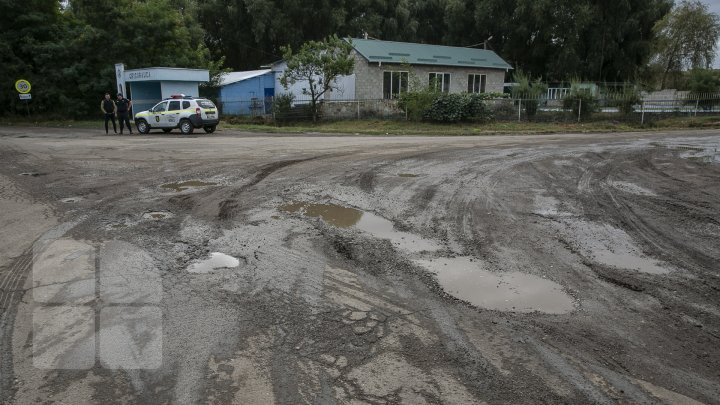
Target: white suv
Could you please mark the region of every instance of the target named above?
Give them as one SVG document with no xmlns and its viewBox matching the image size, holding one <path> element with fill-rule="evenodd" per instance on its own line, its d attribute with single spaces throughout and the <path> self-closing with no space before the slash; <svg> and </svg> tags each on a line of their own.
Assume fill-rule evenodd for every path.
<svg viewBox="0 0 720 405">
<path fill-rule="evenodd" d="M 144 134 L 149 133 L 151 129 L 156 128 L 162 129 L 166 133 L 171 131 L 175 128 L 179 128 L 183 134 L 191 134 L 195 128 L 202 128 L 208 133 L 214 132 L 219 121 L 219 113 L 217 108 L 210 100 L 181 95 L 175 95 L 158 103 L 149 110 L 144 111 L 137 113 L 134 117 L 136 126 L 139 132 Z"/>
</svg>

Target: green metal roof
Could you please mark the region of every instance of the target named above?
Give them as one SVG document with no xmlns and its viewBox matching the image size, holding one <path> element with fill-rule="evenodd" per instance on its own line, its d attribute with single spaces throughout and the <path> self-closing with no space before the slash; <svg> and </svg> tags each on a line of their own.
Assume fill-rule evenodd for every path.
<svg viewBox="0 0 720 405">
<path fill-rule="evenodd" d="M 510 65 L 497 55 L 494 51 L 481 49 L 411 43 L 363 39 L 352 39 L 352 44 L 357 52 L 370 62 L 401 63 L 428 65 L 454 66 L 501 69 L 513 69 Z"/>
</svg>

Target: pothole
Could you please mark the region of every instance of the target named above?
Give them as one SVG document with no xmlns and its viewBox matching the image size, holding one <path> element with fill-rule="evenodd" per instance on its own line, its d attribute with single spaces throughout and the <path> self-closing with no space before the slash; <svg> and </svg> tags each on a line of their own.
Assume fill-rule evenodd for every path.
<svg viewBox="0 0 720 405">
<path fill-rule="evenodd" d="M 240 263 L 239 259 L 220 252 L 212 252 L 208 258 L 197 261 L 188 266 L 187 271 L 193 273 L 208 273 L 214 270 L 224 268 L 234 268 L 238 267 Z"/>
<path fill-rule="evenodd" d="M 147 212 L 143 214 L 142 218 L 145 219 L 150 220 L 154 220 L 156 221 L 165 219 L 170 218 L 174 216 L 171 212 L 165 211 L 150 211 L 152 212 Z"/>
<path fill-rule="evenodd" d="M 18 174 L 22 176 L 27 176 L 36 177 L 45 175 L 47 173 L 31 172 L 24 172 Z"/>
<path fill-rule="evenodd" d="M 527 313 L 532 312 L 540 312 L 552 314 L 563 314 L 571 312 L 574 308 L 574 301 L 557 283 L 537 276 L 519 272 L 497 273 L 485 270 L 481 267 L 481 263 L 468 257 L 459 257 L 428 260 L 415 260 L 414 262 L 436 274 L 439 283 L 447 293 L 478 307 L 492 310 Z"/>
<path fill-rule="evenodd" d="M 406 173 L 399 173 L 398 175 L 399 177 L 410 178 L 415 178 L 420 176 L 418 174 Z"/>
<path fill-rule="evenodd" d="M 353 227 L 381 239 L 388 239 L 395 247 L 413 252 L 430 251 L 440 250 L 441 246 L 433 241 L 411 233 L 395 230 L 392 222 L 375 214 L 356 209 L 333 204 L 321 204 L 302 202 L 293 202 L 279 207 L 280 211 L 291 213 L 299 213 L 305 216 L 320 218 L 331 225 L 342 228 L 348 228 Z"/>
<path fill-rule="evenodd" d="M 218 185 L 214 182 L 206 182 L 198 180 L 189 180 L 187 181 L 179 182 L 162 184 L 161 188 L 173 190 L 176 192 L 180 192 L 185 191 L 189 189 L 195 188 L 199 188 Z"/>
<path fill-rule="evenodd" d="M 63 203 L 69 204 L 78 202 L 83 199 L 80 197 L 70 197 L 66 198 L 59 200 Z"/>
</svg>

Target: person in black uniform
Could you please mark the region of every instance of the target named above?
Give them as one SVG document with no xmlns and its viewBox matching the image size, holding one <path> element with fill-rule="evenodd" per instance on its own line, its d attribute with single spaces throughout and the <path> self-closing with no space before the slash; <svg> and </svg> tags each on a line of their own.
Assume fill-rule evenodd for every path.
<svg viewBox="0 0 720 405">
<path fill-rule="evenodd" d="M 116 125 L 115 116 L 117 109 L 115 102 L 110 98 L 110 93 L 106 93 L 103 100 L 101 102 L 101 109 L 105 116 L 105 121 L 104 121 L 106 133 L 107 135 L 109 131 L 108 124 L 108 120 L 112 120 L 113 128 L 115 133 L 117 134 L 117 129 Z"/>
<path fill-rule="evenodd" d="M 116 103 L 116 111 L 117 111 L 120 128 L 120 133 L 123 134 L 124 124 L 126 124 L 128 129 L 131 135 L 133 133 L 129 119 L 130 111 L 132 105 L 131 100 L 124 98 L 122 94 L 118 92 Z"/>
</svg>

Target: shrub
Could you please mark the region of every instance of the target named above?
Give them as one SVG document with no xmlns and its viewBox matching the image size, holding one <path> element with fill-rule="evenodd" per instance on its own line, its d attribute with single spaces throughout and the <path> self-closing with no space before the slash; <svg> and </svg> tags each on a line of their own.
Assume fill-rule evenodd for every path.
<svg viewBox="0 0 720 405">
<path fill-rule="evenodd" d="M 582 84 L 577 81 L 572 81 L 570 92 L 563 98 L 563 105 L 565 109 L 572 109 L 573 115 L 577 117 L 579 114 L 582 119 L 588 119 L 597 108 L 597 99 L 593 92 L 592 88 Z"/>
<path fill-rule="evenodd" d="M 423 119 L 435 122 L 452 122 L 469 121 L 486 122 L 492 120 L 493 114 L 484 101 L 489 96 L 481 94 L 464 94 L 440 94 L 436 95 L 431 104 L 425 111 L 423 115 Z"/>
<path fill-rule="evenodd" d="M 642 98 L 639 90 L 637 86 L 629 84 L 623 85 L 622 91 L 617 93 L 612 96 L 616 101 L 616 105 L 621 113 L 628 115 L 635 111 L 635 105 L 642 103 Z"/>
<path fill-rule="evenodd" d="M 720 88 L 720 78 L 716 72 L 706 69 L 693 69 L 690 73 L 688 84 L 688 88 L 690 91 L 690 96 L 687 102 L 693 104 L 697 103 L 701 107 L 704 109 L 711 109 L 713 105 L 717 102 L 717 93 Z"/>
<path fill-rule="evenodd" d="M 514 76 L 516 85 L 512 89 L 512 97 L 520 101 L 525 110 L 528 117 L 532 117 L 536 115 L 540 101 L 547 90 L 547 85 L 537 78 L 533 81 L 530 75 L 525 74 L 519 69 Z"/>
<path fill-rule="evenodd" d="M 272 109 L 275 122 L 279 124 L 301 121 L 312 120 L 313 118 L 313 112 L 311 104 L 300 104 L 294 105 L 295 96 L 292 94 L 281 94 L 274 97 Z"/>
<path fill-rule="evenodd" d="M 409 120 L 418 121 L 422 119 L 425 113 L 430 107 L 435 99 L 440 93 L 430 88 L 420 90 L 416 90 L 403 93 L 399 96 L 398 103 L 399 108 L 405 111 Z"/>
</svg>

